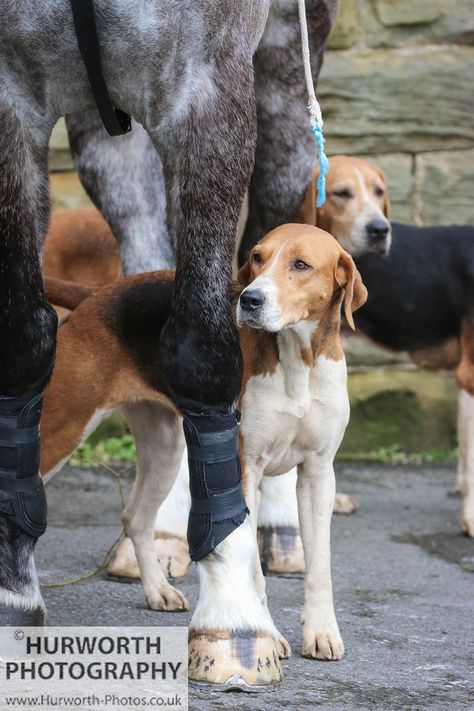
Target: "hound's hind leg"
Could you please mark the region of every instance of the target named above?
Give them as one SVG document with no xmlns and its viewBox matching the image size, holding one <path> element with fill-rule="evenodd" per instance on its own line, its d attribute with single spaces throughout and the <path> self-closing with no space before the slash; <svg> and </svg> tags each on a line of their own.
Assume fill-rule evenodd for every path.
<svg viewBox="0 0 474 711">
<path fill-rule="evenodd" d="M 158 510 L 155 523 L 154 539 L 155 554 L 166 576 L 173 579 L 180 578 L 185 576 L 191 563 L 186 536 L 188 519 L 190 510 L 189 475 L 187 457 L 183 446 L 183 456 L 178 474 L 170 492 L 161 505 Z M 126 579 L 140 579 L 140 573 L 132 541 L 126 535 L 117 546 L 113 560 L 109 566 L 107 571 L 110 576 Z"/>
<path fill-rule="evenodd" d="M 153 403 L 138 403 L 126 406 L 125 414 L 135 436 L 137 447 L 137 474 L 133 489 L 122 516 L 126 532 L 133 543 L 144 588 L 145 595 L 149 608 L 157 610 L 186 610 L 188 606 L 185 596 L 167 581 L 156 555 L 154 544 L 154 527 L 157 510 L 170 491 L 178 472 L 184 446 L 182 431 L 181 418 L 168 407 Z"/>
<path fill-rule="evenodd" d="M 467 315 L 462 324 L 460 341 L 461 351 L 461 358 L 456 373 L 457 381 L 460 388 L 458 403 L 459 451 L 458 483 L 461 495 L 461 529 L 467 536 L 474 537 L 474 299 L 471 295 L 474 291 L 474 264 L 470 266 L 472 275 L 466 303 Z"/>
<path fill-rule="evenodd" d="M 459 436 L 459 450 L 458 481 L 461 497 L 461 528 L 463 532 L 470 537 L 474 537 L 474 396 L 462 389 L 459 392 L 458 404 Z"/>
<path fill-rule="evenodd" d="M 128 275 L 160 269 L 169 269 L 175 266 L 174 252 L 166 225 L 166 203 L 163 174 L 160 159 L 147 133 L 140 124 L 133 122 L 133 130 L 127 135 L 111 137 L 106 133 L 98 111 L 94 109 L 69 115 L 66 120 L 70 143 L 75 165 L 82 183 L 89 196 L 108 222 L 119 244 L 124 275 Z"/>
</svg>

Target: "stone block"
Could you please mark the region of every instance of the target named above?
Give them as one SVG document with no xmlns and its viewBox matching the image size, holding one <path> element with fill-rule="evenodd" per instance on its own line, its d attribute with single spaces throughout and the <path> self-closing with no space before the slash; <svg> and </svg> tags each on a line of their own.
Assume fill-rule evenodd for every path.
<svg viewBox="0 0 474 711">
<path fill-rule="evenodd" d="M 472 89 L 472 67 L 474 63 L 474 48 L 438 46 L 392 50 L 339 51 L 327 53 L 318 87 L 318 94 L 325 120 L 325 130 L 328 141 L 327 149 L 332 153 L 388 153 L 430 151 L 445 149 L 461 149 L 474 147 L 474 93 Z"/>
<path fill-rule="evenodd" d="M 457 388 L 453 376 L 416 370 L 400 370 L 389 368 L 376 368 L 350 374 L 348 384 L 351 407 L 351 418 L 340 449 L 340 456 L 362 457 L 376 451 L 398 448 L 406 451 L 449 450 L 456 445 Z"/>
<path fill-rule="evenodd" d="M 472 0 L 361 0 L 357 3 L 360 22 L 360 32 L 366 44 L 371 47 L 399 47 L 443 43 L 467 45 L 474 45 L 474 14 Z"/>
<path fill-rule="evenodd" d="M 336 17 L 327 45 L 328 49 L 345 49 L 353 46 L 357 38 L 360 25 L 358 15 L 356 3 L 351 0 L 340 0 Z"/>
<path fill-rule="evenodd" d="M 407 0 L 375 0 L 375 5 L 378 16 L 381 22 L 385 25 L 409 25 L 430 23 L 440 18 L 443 13 L 442 4 L 440 0 Z"/>
<path fill-rule="evenodd" d="M 420 219 L 423 224 L 474 224 L 474 148 L 468 151 L 441 152 L 421 154 L 416 157 L 416 164 L 417 182 L 419 193 Z"/>
</svg>

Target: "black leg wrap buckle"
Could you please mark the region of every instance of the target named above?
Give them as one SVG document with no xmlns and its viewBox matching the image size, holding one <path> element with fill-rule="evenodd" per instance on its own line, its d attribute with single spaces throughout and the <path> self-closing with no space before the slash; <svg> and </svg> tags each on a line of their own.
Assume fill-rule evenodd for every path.
<svg viewBox="0 0 474 711">
<path fill-rule="evenodd" d="M 234 530 L 243 523 L 248 512 L 242 489 L 241 470 L 238 455 L 238 432 L 239 416 L 235 411 L 228 415 L 206 415 L 185 414 L 183 424 L 188 450 L 191 498 L 191 508 L 187 533 L 190 555 L 192 561 L 198 561 L 208 554 Z"/>
<path fill-rule="evenodd" d="M 21 396 L 11 397 L 0 397 L 0 513 L 32 537 L 37 538 L 45 532 L 47 509 L 43 483 L 39 473 L 40 448 L 39 427 L 42 408 L 42 389 L 38 388 Z"/>
</svg>

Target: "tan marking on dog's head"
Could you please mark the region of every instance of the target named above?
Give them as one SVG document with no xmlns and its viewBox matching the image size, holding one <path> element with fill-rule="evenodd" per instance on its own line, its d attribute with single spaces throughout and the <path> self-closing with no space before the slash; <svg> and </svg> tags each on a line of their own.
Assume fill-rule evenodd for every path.
<svg viewBox="0 0 474 711">
<path fill-rule="evenodd" d="M 320 208 L 316 208 L 316 182 L 318 174 L 316 170 L 308 187 L 305 198 L 299 212 L 298 219 L 304 223 L 317 226 L 331 233 L 348 252 L 354 256 L 358 256 L 368 251 L 388 253 L 391 241 L 390 222 L 390 205 L 385 175 L 379 167 L 368 161 L 356 157 L 341 155 L 330 158 L 329 169 L 326 178 L 326 203 Z M 384 226 L 387 231 L 384 235 Z"/>
<path fill-rule="evenodd" d="M 367 292 L 351 257 L 330 234 L 316 227 L 298 224 L 288 224 L 273 230 L 252 249 L 247 264 L 239 271 L 239 281 L 246 286 L 241 293 L 237 310 L 237 321 L 240 326 L 248 326 L 270 332 L 276 332 L 305 321 L 328 325 L 329 312 L 339 312 L 341 301 L 349 324 L 354 328 L 352 312 L 364 303 L 367 297 Z M 310 359 L 309 353 L 305 354 L 303 348 L 302 357 Z"/>
</svg>

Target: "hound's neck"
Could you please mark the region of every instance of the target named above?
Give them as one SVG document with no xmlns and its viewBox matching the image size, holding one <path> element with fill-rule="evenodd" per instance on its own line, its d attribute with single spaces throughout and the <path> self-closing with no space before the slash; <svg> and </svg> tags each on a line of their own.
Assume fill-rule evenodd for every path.
<svg viewBox="0 0 474 711">
<path fill-rule="evenodd" d="M 313 345 L 317 331 L 320 325 L 320 321 L 303 320 L 283 329 L 278 333 L 277 338 L 280 361 L 283 366 L 292 367 L 301 360 L 309 367 L 312 363 L 314 354 L 313 351 Z"/>
<path fill-rule="evenodd" d="M 318 356 L 324 356 L 332 360 L 341 360 L 344 356 L 339 334 L 340 324 L 339 308 L 333 308 L 319 321 L 302 321 L 284 329 L 277 334 L 277 340 L 280 364 L 284 373 L 287 394 L 291 397 L 301 396 L 303 392 L 309 392 L 310 386 L 311 374 L 316 366 Z"/>
<path fill-rule="evenodd" d="M 279 355 L 279 360 L 284 376 L 286 393 L 290 397 L 299 399 L 309 393 L 311 371 L 314 364 L 313 342 L 319 326 L 319 321 L 302 321 L 280 331 L 277 335 L 277 340 Z"/>
</svg>

